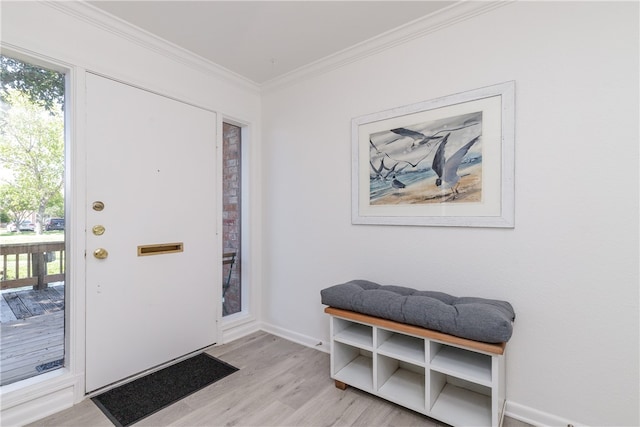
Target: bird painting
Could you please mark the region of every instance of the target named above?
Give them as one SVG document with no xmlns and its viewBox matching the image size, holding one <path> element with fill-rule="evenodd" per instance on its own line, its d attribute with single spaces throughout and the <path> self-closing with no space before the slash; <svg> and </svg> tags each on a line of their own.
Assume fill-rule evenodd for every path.
<svg viewBox="0 0 640 427">
<path fill-rule="evenodd" d="M 368 134 L 369 168 L 369 198 L 372 204 L 424 204 L 450 202 L 461 203 L 474 203 L 481 197 L 482 159 L 482 141 L 479 137 L 482 133 L 482 111 L 475 111 L 459 115 L 450 116 L 399 126 L 390 126 L 382 130 Z M 459 172 L 460 167 L 465 169 L 464 173 Z M 463 178 L 469 174 L 472 178 Z"/>
<path fill-rule="evenodd" d="M 433 160 L 432 167 L 433 171 L 437 174 L 436 186 L 440 187 L 444 183 L 450 187 L 454 196 L 459 193 L 458 189 L 460 178 L 458 174 L 458 169 L 464 158 L 469 150 L 478 140 L 480 136 L 474 138 L 459 149 L 447 159 L 445 159 L 445 149 L 450 133 L 448 133 L 442 140 L 437 150 Z"/>
</svg>

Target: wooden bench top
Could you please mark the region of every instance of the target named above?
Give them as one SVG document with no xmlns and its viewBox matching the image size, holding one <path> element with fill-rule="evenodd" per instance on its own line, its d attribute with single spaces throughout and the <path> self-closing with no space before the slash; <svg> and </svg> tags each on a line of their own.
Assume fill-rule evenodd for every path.
<svg viewBox="0 0 640 427">
<path fill-rule="evenodd" d="M 504 354 L 506 343 L 487 343 L 454 336 L 440 332 L 416 326 L 401 323 L 347 310 L 330 307 L 326 307 L 324 311 L 328 314 L 338 317 L 388 329 L 412 335 L 431 339 L 484 352 L 500 355 Z"/>
</svg>

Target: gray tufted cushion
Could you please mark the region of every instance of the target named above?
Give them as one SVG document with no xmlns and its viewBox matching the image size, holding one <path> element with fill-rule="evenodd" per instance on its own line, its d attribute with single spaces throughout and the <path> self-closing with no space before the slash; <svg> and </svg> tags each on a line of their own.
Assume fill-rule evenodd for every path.
<svg viewBox="0 0 640 427">
<path fill-rule="evenodd" d="M 352 311 L 402 323 L 419 326 L 456 336 L 489 343 L 507 342 L 512 334 L 512 323 L 516 317 L 512 305 L 505 301 L 468 297 L 457 298 L 441 292 L 421 291 L 399 286 L 384 286 L 365 280 L 354 280 L 343 284 L 332 286 L 321 291 L 321 300 L 323 304 L 333 307 Z"/>
</svg>

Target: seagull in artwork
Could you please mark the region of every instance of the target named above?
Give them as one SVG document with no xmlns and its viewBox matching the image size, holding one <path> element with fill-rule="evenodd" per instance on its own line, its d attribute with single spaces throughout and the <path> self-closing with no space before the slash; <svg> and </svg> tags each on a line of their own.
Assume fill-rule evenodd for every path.
<svg viewBox="0 0 640 427">
<path fill-rule="evenodd" d="M 402 189 L 406 187 L 407 186 L 396 178 L 394 178 L 391 185 L 393 186 L 391 187 L 398 189 Z"/>
<path fill-rule="evenodd" d="M 396 162 L 404 163 L 408 166 L 415 168 L 423 161 L 430 156 L 437 145 L 438 141 L 446 138 L 442 134 L 446 133 L 450 134 L 455 131 L 458 131 L 481 123 L 476 120 L 468 120 L 460 126 L 455 128 L 447 128 L 439 130 L 431 135 L 426 135 L 422 133 L 405 128 L 396 128 L 388 131 L 403 137 L 408 137 L 414 139 L 408 151 L 411 151 L 417 148 L 422 148 L 424 153 L 421 157 L 413 161 L 408 160 L 405 158 L 399 158 L 394 155 L 393 158 L 390 154 L 380 150 L 375 145 L 370 139 L 371 146 L 375 149 L 377 154 L 382 154 L 389 159 Z M 388 145 L 402 138 L 397 138 L 385 143 Z"/>
<path fill-rule="evenodd" d="M 369 140 L 371 147 L 375 150 L 377 154 L 380 154 L 381 152 L 376 146 L 371 139 L 370 137 Z"/>
<path fill-rule="evenodd" d="M 383 157 L 381 160 L 379 167 L 376 168 L 370 160 L 370 164 L 375 174 L 377 179 L 387 180 L 390 175 L 394 173 L 396 166 L 397 168 L 397 162 L 390 168 L 386 166 L 384 162 L 385 158 Z"/>
<path fill-rule="evenodd" d="M 370 165 L 376 176 L 376 178 L 383 178 L 382 172 L 385 168 L 384 163 L 384 158 L 382 158 L 381 162 L 379 167 L 376 168 L 372 162 L 370 160 Z"/>
<path fill-rule="evenodd" d="M 436 186 L 441 186 L 443 181 L 450 186 L 454 195 L 459 193 L 458 189 L 460 177 L 457 173 L 460 165 L 469 150 L 481 136 L 477 136 L 458 150 L 451 156 L 445 160 L 445 154 L 444 152 L 450 133 L 444 136 L 444 137 L 437 150 L 432 163 L 432 168 L 438 176 L 436 180 Z"/>
<path fill-rule="evenodd" d="M 389 171 L 385 176 L 385 182 L 387 179 L 391 179 L 391 184 L 392 188 L 401 189 L 405 188 L 406 186 L 404 183 L 397 179 L 398 174 L 404 170 L 408 165 L 405 165 L 396 170 L 398 163 L 396 163 Z"/>
<path fill-rule="evenodd" d="M 404 128 L 397 128 L 395 129 L 391 129 L 390 131 L 396 134 L 404 137 L 408 137 L 413 139 L 412 147 L 423 145 L 430 141 L 444 138 L 441 136 L 428 136 L 422 133 L 408 129 Z"/>
<path fill-rule="evenodd" d="M 379 166 L 375 167 L 372 161 L 370 161 L 370 165 L 372 169 L 375 174 L 375 179 L 380 179 L 386 181 L 390 179 L 395 180 L 397 175 L 405 169 L 409 165 L 405 165 L 397 169 L 398 165 L 398 162 L 394 163 L 392 167 L 387 167 L 384 162 L 385 158 L 383 157 Z"/>
</svg>

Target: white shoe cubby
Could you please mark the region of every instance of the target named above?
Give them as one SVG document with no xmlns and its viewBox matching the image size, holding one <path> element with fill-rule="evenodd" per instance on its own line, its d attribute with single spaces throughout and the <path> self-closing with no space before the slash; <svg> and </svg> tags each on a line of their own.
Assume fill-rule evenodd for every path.
<svg viewBox="0 0 640 427">
<path fill-rule="evenodd" d="M 451 336 L 434 331 L 393 322 L 342 310 L 330 308 L 324 310 L 331 315 L 331 376 L 342 389 L 346 385 L 360 389 L 433 418 L 455 426 L 501 426 L 505 397 L 505 366 L 504 345 L 480 343 Z"/>
</svg>

